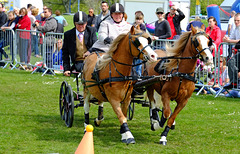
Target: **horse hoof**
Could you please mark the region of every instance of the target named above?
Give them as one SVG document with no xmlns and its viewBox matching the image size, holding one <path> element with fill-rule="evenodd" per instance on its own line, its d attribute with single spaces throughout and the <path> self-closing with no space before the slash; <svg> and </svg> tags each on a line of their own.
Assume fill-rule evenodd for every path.
<svg viewBox="0 0 240 154">
<path fill-rule="evenodd" d="M 128 144 L 126 145 L 131 144 L 135 144 L 136 143 L 134 139 L 135 138 L 130 138 L 122 140 L 122 142 Z"/>
<path fill-rule="evenodd" d="M 98 127 L 101 125 L 97 124 L 97 120 L 95 118 L 94 123 L 94 124 L 97 128 Z"/>
<path fill-rule="evenodd" d="M 165 145 L 168 143 L 164 141 L 160 141 L 160 144 Z"/>
<path fill-rule="evenodd" d="M 167 144 L 166 136 L 161 136 L 160 143 L 160 144 L 165 145 Z"/>
<path fill-rule="evenodd" d="M 98 120 L 97 117 L 94 121 L 94 125 L 97 127 L 99 127 L 101 123 L 104 119 L 103 117 L 101 120 Z"/>
<path fill-rule="evenodd" d="M 157 130 L 161 128 L 158 122 L 154 122 L 156 123 L 152 123 L 151 126 L 151 130 L 153 131 Z"/>
<path fill-rule="evenodd" d="M 151 130 L 154 131 L 155 131 L 154 126 L 155 125 L 151 124 Z"/>
</svg>

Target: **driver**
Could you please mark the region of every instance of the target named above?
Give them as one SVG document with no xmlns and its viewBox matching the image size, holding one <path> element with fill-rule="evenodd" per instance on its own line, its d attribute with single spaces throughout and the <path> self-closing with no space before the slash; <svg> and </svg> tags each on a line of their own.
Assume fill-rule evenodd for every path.
<svg viewBox="0 0 240 154">
<path fill-rule="evenodd" d="M 103 21 L 100 25 L 100 27 L 98 33 L 98 40 L 93 44 L 92 51 L 94 51 L 107 52 L 114 39 L 118 37 L 120 34 L 127 33 L 129 32 L 132 26 L 133 25 L 128 24 L 124 19 L 124 8 L 121 4 L 117 3 L 114 3 L 110 8 L 110 12 L 111 18 L 109 18 Z"/>
</svg>

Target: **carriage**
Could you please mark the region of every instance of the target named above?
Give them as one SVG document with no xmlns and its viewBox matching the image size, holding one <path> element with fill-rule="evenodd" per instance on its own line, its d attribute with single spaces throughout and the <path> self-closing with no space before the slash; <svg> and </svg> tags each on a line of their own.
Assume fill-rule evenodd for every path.
<svg viewBox="0 0 240 154">
<path fill-rule="evenodd" d="M 192 27 L 192 31 L 184 33 L 176 43 L 173 48 L 168 49 L 168 53 L 164 51 L 160 50 L 153 51 L 149 46 L 149 36 L 141 31 L 137 30 L 132 27 L 129 33 L 118 37 L 114 42 L 109 52 L 105 54 L 100 54 L 94 53 L 87 57 L 85 63 L 81 76 L 81 81 L 83 85 L 83 95 L 79 95 L 79 85 L 78 80 L 79 76 L 79 72 L 72 72 L 76 76 L 77 88 L 77 92 L 73 91 L 70 85 L 65 81 L 61 84 L 59 103 L 61 117 L 65 122 L 68 127 L 71 127 L 73 122 L 74 109 L 83 105 L 85 118 L 84 125 L 89 124 L 89 113 L 90 103 L 99 104 L 98 115 L 94 122 L 97 127 L 103 120 L 103 102 L 109 102 L 117 116 L 121 125 L 120 129 L 121 141 L 127 144 L 136 143 L 127 123 L 127 109 L 129 114 L 128 117 L 130 120 L 133 116 L 134 110 L 134 103 L 140 103 L 144 106 L 149 106 L 150 110 L 150 114 L 151 128 L 153 131 L 163 127 L 166 121 L 167 125 L 161 135 L 160 143 L 166 145 L 167 141 L 166 138 L 170 129 L 174 129 L 175 125 L 175 119 L 177 115 L 186 104 L 194 90 L 195 84 L 195 71 L 196 62 L 198 58 L 202 59 L 205 63 L 212 63 L 213 59 L 210 50 L 208 46 L 211 41 L 203 30 Z M 146 63 L 146 67 L 147 75 L 143 75 L 140 79 L 131 75 L 133 56 L 140 59 L 153 61 L 150 63 Z M 161 101 L 163 105 L 161 119 L 157 113 L 162 110 L 157 107 L 154 97 L 154 91 L 161 95 Z M 147 91 L 149 102 L 142 100 L 142 96 L 138 97 L 134 94 L 142 93 Z M 178 104 L 172 113 L 169 105 L 170 100 L 175 100 Z M 156 73 L 155 68 L 157 64 L 162 67 Z M 80 102 L 74 106 L 74 100 Z"/>
</svg>

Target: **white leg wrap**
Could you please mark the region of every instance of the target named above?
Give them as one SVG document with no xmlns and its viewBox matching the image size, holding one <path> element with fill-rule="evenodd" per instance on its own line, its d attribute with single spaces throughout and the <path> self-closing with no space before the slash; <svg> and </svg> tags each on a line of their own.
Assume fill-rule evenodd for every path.
<svg viewBox="0 0 240 154">
<path fill-rule="evenodd" d="M 167 142 L 166 137 L 167 136 L 161 136 L 160 142 Z"/>
<path fill-rule="evenodd" d="M 163 106 L 162 100 L 161 99 L 161 95 L 159 95 L 154 89 L 154 95 L 155 103 L 155 107 L 160 108 L 164 107 Z"/>
<path fill-rule="evenodd" d="M 151 106 L 151 110 L 152 109 L 156 108 L 155 103 L 153 100 L 152 102 L 150 102 Z"/>
<path fill-rule="evenodd" d="M 175 119 L 172 125 L 175 125 L 176 124 Z"/>
<path fill-rule="evenodd" d="M 88 114 L 89 113 L 89 109 L 90 109 L 88 100 L 84 101 L 84 110 L 85 112 L 83 113 Z"/>
<path fill-rule="evenodd" d="M 84 132 L 86 132 L 86 126 L 89 124 L 84 123 Z"/>
<path fill-rule="evenodd" d="M 105 102 L 103 102 L 98 105 L 102 107 L 103 107 L 104 103 Z"/>
<path fill-rule="evenodd" d="M 134 138 L 131 132 L 129 131 L 126 132 L 122 134 L 120 135 L 122 135 L 122 139 L 120 140 L 126 140 L 130 138 Z"/>
</svg>

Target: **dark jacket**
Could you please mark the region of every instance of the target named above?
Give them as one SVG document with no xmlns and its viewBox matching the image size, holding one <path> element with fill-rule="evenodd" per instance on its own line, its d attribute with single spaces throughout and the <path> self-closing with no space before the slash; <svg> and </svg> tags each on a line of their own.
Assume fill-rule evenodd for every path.
<svg viewBox="0 0 240 154">
<path fill-rule="evenodd" d="M 7 21 L 7 15 L 3 12 L 1 12 L 0 15 L 0 27 L 2 27 Z"/>
<path fill-rule="evenodd" d="M 96 31 L 98 31 L 100 26 L 101 22 L 107 19 L 107 18 L 111 18 L 110 15 L 110 11 L 109 10 L 107 14 L 104 19 L 103 17 L 103 20 L 101 20 L 102 12 L 96 17 L 95 24 Z"/>
<path fill-rule="evenodd" d="M 156 36 L 160 39 L 165 39 L 171 37 L 171 29 L 168 21 L 166 20 L 161 21 L 163 22 L 158 23 L 158 21 L 155 22 L 155 27 L 154 36 Z"/>
<path fill-rule="evenodd" d="M 74 65 L 75 64 L 76 54 L 76 28 L 74 28 L 64 33 L 64 41 L 62 51 L 62 55 L 64 71 L 70 70 L 70 58 L 71 56 L 71 61 Z M 96 32 L 95 28 L 88 26 L 86 26 L 86 30 L 84 32 L 84 42 L 88 51 L 97 40 Z"/>
<path fill-rule="evenodd" d="M 90 26 L 94 25 L 96 21 L 96 17 L 94 13 L 93 16 L 88 15 L 87 25 Z"/>
<path fill-rule="evenodd" d="M 181 35 L 182 31 L 181 33 L 181 27 L 180 25 L 181 19 L 182 21 L 185 17 L 184 13 L 179 9 L 177 9 L 178 14 L 175 14 L 174 18 L 173 16 L 173 22 L 177 35 Z M 167 12 L 169 13 L 166 13 L 165 18 L 167 21 L 168 14 L 171 12 Z"/>
</svg>

